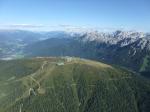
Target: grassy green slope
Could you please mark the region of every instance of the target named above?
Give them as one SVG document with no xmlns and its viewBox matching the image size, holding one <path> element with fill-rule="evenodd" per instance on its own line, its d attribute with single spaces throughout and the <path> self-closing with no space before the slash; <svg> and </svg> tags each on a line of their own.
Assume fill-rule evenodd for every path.
<svg viewBox="0 0 150 112">
<path fill-rule="evenodd" d="M 142 63 L 140 71 L 143 76 L 150 77 L 150 55 L 146 55 L 143 59 L 143 63 Z"/>
<path fill-rule="evenodd" d="M 141 77 L 137 76 L 130 72 L 101 63 L 96 62 L 88 60 L 74 58 L 68 61 L 64 58 L 39 58 L 35 59 L 25 60 L 1 61 L 0 64 L 0 91 L 0 112 L 150 112 L 149 104 L 150 106 L 150 83 Z M 57 65 L 61 63 L 63 65 Z"/>
</svg>

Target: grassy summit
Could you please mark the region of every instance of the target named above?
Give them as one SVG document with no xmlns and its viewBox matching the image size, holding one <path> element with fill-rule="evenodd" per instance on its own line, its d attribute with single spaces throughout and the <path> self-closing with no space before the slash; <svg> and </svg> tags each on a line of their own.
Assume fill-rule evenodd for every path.
<svg viewBox="0 0 150 112">
<path fill-rule="evenodd" d="M 125 70 L 101 63 L 93 61 L 82 59 L 76 58 L 64 57 L 62 58 L 39 58 L 19 60 L 4 61 L 0 61 L 0 112 L 150 112 L 150 82 L 137 75 Z"/>
</svg>

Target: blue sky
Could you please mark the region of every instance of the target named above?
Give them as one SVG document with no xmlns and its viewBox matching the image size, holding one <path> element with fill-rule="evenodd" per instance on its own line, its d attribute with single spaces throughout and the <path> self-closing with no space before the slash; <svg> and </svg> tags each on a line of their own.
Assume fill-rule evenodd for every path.
<svg viewBox="0 0 150 112">
<path fill-rule="evenodd" d="M 118 29 L 123 28 L 129 30 L 137 30 L 146 31 L 150 32 L 150 0 L 0 0 L 0 27 L 14 27 L 19 28 L 17 27 L 34 28 L 40 28 L 46 30 L 50 28 L 50 26 L 52 30 L 52 27 L 57 29 L 57 26 L 66 27 L 76 26 L 77 27 L 87 27 L 112 29 L 114 28 Z"/>
</svg>

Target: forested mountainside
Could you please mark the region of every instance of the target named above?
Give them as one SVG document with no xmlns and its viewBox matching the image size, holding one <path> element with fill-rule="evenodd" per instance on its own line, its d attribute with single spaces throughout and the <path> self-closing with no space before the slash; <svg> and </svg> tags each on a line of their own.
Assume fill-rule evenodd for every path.
<svg viewBox="0 0 150 112">
<path fill-rule="evenodd" d="M 53 58 L 42 58 L 38 58 L 28 59 L 15 60 L 5 61 L 0 61 L 0 111 L 3 112 L 92 112 L 98 112 L 102 111 L 113 112 L 150 112 L 150 82 L 142 77 L 138 75 L 123 69 L 115 67 L 99 62 L 82 59 L 69 57 Z"/>
</svg>

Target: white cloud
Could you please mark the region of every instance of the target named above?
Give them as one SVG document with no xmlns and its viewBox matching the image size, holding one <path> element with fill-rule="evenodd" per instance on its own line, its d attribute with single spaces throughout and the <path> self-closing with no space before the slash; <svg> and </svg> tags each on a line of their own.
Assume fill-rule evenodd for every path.
<svg viewBox="0 0 150 112">
<path fill-rule="evenodd" d="M 40 24 L 41 25 L 28 24 L 10 24 L 6 25 L 1 25 L 2 27 L 15 28 L 37 28 L 44 27 L 44 25 Z"/>
</svg>

